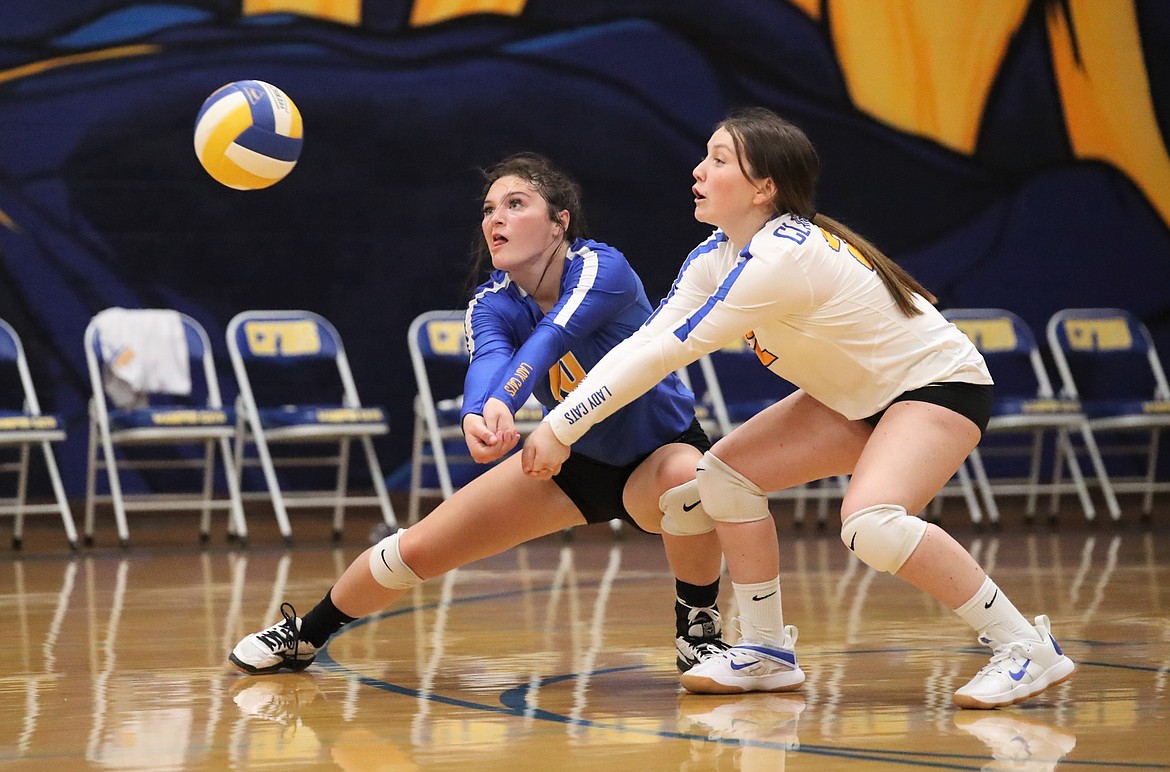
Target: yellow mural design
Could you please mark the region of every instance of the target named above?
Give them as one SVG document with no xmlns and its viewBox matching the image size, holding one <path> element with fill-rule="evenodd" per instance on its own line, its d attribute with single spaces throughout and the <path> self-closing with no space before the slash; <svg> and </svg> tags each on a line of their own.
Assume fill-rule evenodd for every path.
<svg viewBox="0 0 1170 772">
<path fill-rule="evenodd" d="M 1140 37 L 1135 11 L 1131 2 L 1102 3 L 1097 0 L 1070 0 L 1074 36 L 1064 15 L 1056 9 L 1050 10 L 1047 21 L 1052 47 L 1051 52 L 1071 143 L 1077 157 L 1107 161 L 1126 173 L 1149 199 L 1164 221 L 1170 223 L 1170 161 L 1153 112 L 1148 77 L 1138 42 Z"/>
<path fill-rule="evenodd" d="M 483 13 L 510 16 L 519 16 L 523 11 L 527 0 L 417 0 L 413 3 L 409 24 L 416 27 L 434 24 L 457 17 Z"/>
<path fill-rule="evenodd" d="M 360 25 L 363 0 L 243 0 L 242 14 L 246 16 L 273 13 L 289 13 L 309 17 L 324 19 L 353 26 Z"/>
<path fill-rule="evenodd" d="M 162 50 L 160 46 L 143 44 L 122 46 L 76 54 L 67 55 L 34 62 L 0 71 L 0 84 L 10 81 L 39 74 L 56 68 L 113 59 L 156 54 Z"/>
<path fill-rule="evenodd" d="M 1029 0 L 1003 0 L 991 4 L 981 0 L 829 0 L 829 28 L 850 96 L 857 107 L 894 128 L 930 138 L 949 148 L 968 154 L 974 150 L 988 94 L 1000 69 L 1008 43 L 1024 17 Z"/>
<path fill-rule="evenodd" d="M 790 4 L 799 8 L 807 15 L 811 18 L 817 20 L 821 19 L 821 0 L 789 0 Z"/>
</svg>

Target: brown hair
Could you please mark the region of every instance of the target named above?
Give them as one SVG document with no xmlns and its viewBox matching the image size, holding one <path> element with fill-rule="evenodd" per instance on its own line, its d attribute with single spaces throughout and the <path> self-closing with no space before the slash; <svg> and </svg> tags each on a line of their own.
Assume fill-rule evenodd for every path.
<svg viewBox="0 0 1170 772">
<path fill-rule="evenodd" d="M 546 202 L 550 221 L 559 222 L 560 211 L 569 211 L 569 223 L 563 238 L 570 244 L 578 238 L 588 238 L 587 227 L 581 201 L 581 189 L 577 182 L 545 157 L 533 152 L 522 152 L 507 157 L 482 172 L 485 181 L 481 196 L 486 196 L 492 185 L 498 180 L 507 176 L 515 176 L 529 183 Z M 468 290 L 472 292 L 480 282 L 485 263 L 490 265 L 490 253 L 481 233 L 477 233 L 471 270 L 468 280 Z"/>
<path fill-rule="evenodd" d="M 917 293 L 933 304 L 937 299 L 908 273 L 871 243 L 843 224 L 816 211 L 814 200 L 820 165 L 816 150 L 806 135 L 797 127 L 768 109 L 754 107 L 734 111 L 715 128 L 725 129 L 732 137 L 741 171 L 750 180 L 772 179 L 776 189 L 773 204 L 777 212 L 794 214 L 806 219 L 857 249 L 876 272 L 891 294 L 899 310 L 908 317 L 920 314 L 921 310 L 914 305 L 912 294 Z"/>
</svg>

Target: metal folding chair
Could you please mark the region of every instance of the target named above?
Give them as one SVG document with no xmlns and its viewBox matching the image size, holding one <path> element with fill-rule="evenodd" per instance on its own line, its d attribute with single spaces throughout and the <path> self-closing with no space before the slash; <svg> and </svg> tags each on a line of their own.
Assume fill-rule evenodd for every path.
<svg viewBox="0 0 1170 772">
<path fill-rule="evenodd" d="M 1032 330 L 1019 316 L 1007 310 L 995 308 L 958 308 L 944 311 L 944 315 L 969 337 L 984 356 L 995 381 L 995 401 L 983 443 L 973 451 L 968 460 L 974 472 L 991 523 L 1000 521 L 996 495 L 1027 495 L 1026 516 L 1030 518 L 1035 514 L 1038 494 L 1045 491 L 1052 495 L 1051 515 L 1056 515 L 1060 492 L 1075 491 L 1087 520 L 1095 518 L 1095 509 L 1071 440 L 1074 434 L 1082 438 L 1087 453 L 1100 478 L 1109 511 L 1116 517 L 1117 509 L 1093 434 L 1081 405 L 1072 394 L 1056 397 Z M 985 458 L 1028 458 L 1026 475 L 1013 474 L 1008 470 L 992 479 L 988 474 Z M 1053 476 L 1048 482 L 1040 480 L 1047 435 L 1055 438 L 1053 450 Z M 1061 470 L 1066 464 L 1072 480 L 1071 485 L 1062 480 Z M 1027 437 L 1024 444 L 1017 442 L 1020 435 Z"/>
<path fill-rule="evenodd" d="M 1082 308 L 1057 311 L 1048 321 L 1047 334 L 1056 366 L 1061 378 L 1063 396 L 1080 400 L 1092 429 L 1103 436 L 1099 453 L 1115 465 L 1107 479 L 1102 469 L 1098 480 L 1108 498 L 1115 492 L 1142 494 L 1142 516 L 1151 516 L 1154 493 L 1170 491 L 1170 481 L 1157 481 L 1159 454 L 1162 432 L 1170 426 L 1170 387 L 1161 361 L 1148 328 L 1132 312 L 1115 308 Z M 1144 442 L 1125 441 L 1136 433 L 1148 435 Z"/>
<path fill-rule="evenodd" d="M 7 322 L 0 320 L 0 366 L 5 372 L 0 381 L 0 391 L 5 396 L 0 404 L 0 448 L 15 449 L 18 455 L 17 461 L 0 461 L 0 471 L 16 473 L 16 492 L 12 498 L 0 498 L 0 514 L 14 514 L 13 548 L 19 550 L 23 545 L 23 527 L 25 514 L 58 512 L 62 519 L 70 548 L 78 549 L 78 537 L 51 445 L 64 440 L 66 435 L 62 420 L 57 416 L 42 413 L 32 381 L 28 364 L 19 336 Z M 31 449 L 35 445 L 41 449 L 55 501 L 43 504 L 29 503 L 27 499 Z"/>
<path fill-rule="evenodd" d="M 190 316 L 166 309 L 114 309 L 103 311 L 91 319 L 85 331 L 84 347 L 92 393 L 89 405 L 89 431 L 85 521 L 85 543 L 93 544 L 95 508 L 98 503 L 112 503 L 120 542 L 124 548 L 129 542 L 127 511 L 201 510 L 200 540 L 209 540 L 211 510 L 225 509 L 229 511 L 228 534 L 246 544 L 247 532 L 229 441 L 233 433 L 233 412 L 223 407 L 211 347 L 204 328 Z M 124 494 L 123 472 L 198 468 L 203 475 L 199 494 L 157 490 Z M 190 394 L 166 394 L 155 376 L 160 366 L 151 356 L 151 347 L 168 354 L 167 362 L 181 362 L 190 374 Z M 126 394 L 129 387 L 110 376 L 119 362 L 133 360 L 147 378 L 133 404 L 112 402 L 110 394 Z M 133 344 L 112 340 L 109 326 L 102 325 L 120 317 L 122 324 L 143 332 Z M 228 496 L 226 500 L 214 496 L 215 448 L 219 444 Z M 109 494 L 97 494 L 97 470 L 106 469 Z M 169 445 L 174 453 L 162 458 L 157 449 Z M 202 448 L 199 457 L 183 453 L 194 447 Z M 177 331 L 173 337 L 163 333 L 171 323 Z"/>
<path fill-rule="evenodd" d="M 341 539 L 346 506 L 379 506 L 386 527 L 398 528 L 372 438 L 389 432 L 384 409 L 361 404 L 340 335 L 331 323 L 316 313 L 300 310 L 250 310 L 239 313 L 229 322 L 226 338 L 240 393 L 237 405 L 236 438 L 236 464 L 242 480 L 244 466 L 261 466 L 268 493 L 244 494 L 245 500 L 264 495 L 270 499 L 283 539 L 291 544 L 292 532 L 287 509 L 294 507 L 333 507 L 333 540 Z M 297 490 L 285 490 L 277 474 L 277 467 L 332 469 L 336 471 L 332 489 L 313 488 L 304 480 Z M 349 492 L 350 443 L 356 440 L 362 446 L 374 491 L 373 496 Z M 279 456 L 273 454 L 273 445 L 283 445 L 291 451 Z M 321 455 L 321 447 L 337 448 Z"/>
</svg>

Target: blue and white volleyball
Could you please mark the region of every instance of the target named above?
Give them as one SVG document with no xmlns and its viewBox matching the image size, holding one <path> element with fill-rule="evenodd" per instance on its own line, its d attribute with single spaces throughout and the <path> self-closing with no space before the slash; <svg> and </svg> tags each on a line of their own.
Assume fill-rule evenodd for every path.
<svg viewBox="0 0 1170 772">
<path fill-rule="evenodd" d="M 284 92 L 268 83 L 256 80 L 242 80 L 225 85 L 214 92 L 205 100 L 195 122 L 194 148 L 201 165 L 215 180 L 231 188 L 246 190 L 266 188 L 283 179 L 293 169 L 301 152 L 303 132 L 302 120 L 299 110 Z"/>
</svg>

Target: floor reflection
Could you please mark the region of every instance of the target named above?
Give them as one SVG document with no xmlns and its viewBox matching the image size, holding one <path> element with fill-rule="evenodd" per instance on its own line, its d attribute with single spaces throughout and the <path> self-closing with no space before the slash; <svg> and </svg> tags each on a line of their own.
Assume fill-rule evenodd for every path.
<svg viewBox="0 0 1170 772">
<path fill-rule="evenodd" d="M 632 535 L 622 542 L 545 540 L 428 582 L 386 613 L 348 627 L 331 641 L 320 664 L 301 674 L 243 678 L 225 664 L 226 653 L 241 635 L 272 623 L 283 600 L 314 604 L 361 547 L 208 552 L 139 552 L 0 561 L 0 609 L 15 640 L 0 664 L 0 763 L 37 767 L 173 770 L 243 768 L 300 769 L 597 769 L 683 770 L 758 769 L 808 770 L 917 768 L 1011 770 L 1056 770 L 1072 764 L 1170 770 L 1170 736 L 1161 725 L 1170 711 L 1170 537 L 1148 532 L 973 534 L 965 543 L 1025 613 L 1050 613 L 1060 642 L 1079 664 L 1078 676 L 1033 702 L 989 713 L 955 711 L 950 694 L 984 663 L 987 656 L 951 613 L 889 576 L 875 573 L 853 558 L 834 536 L 781 541 L 786 621 L 801 627 L 798 649 L 809 679 L 801 693 L 780 695 L 702 696 L 680 694 L 671 643 L 672 582 L 658 541 Z M 720 600 L 727 619 L 736 615 L 729 584 Z"/>
</svg>

